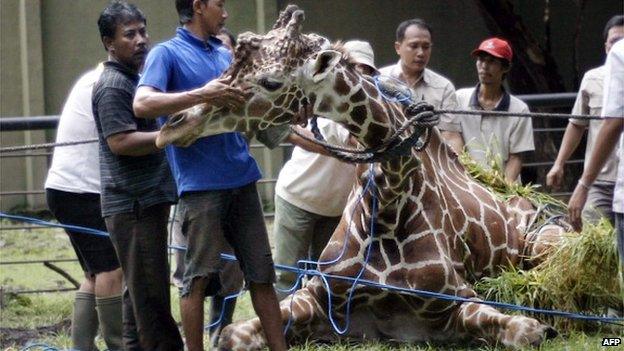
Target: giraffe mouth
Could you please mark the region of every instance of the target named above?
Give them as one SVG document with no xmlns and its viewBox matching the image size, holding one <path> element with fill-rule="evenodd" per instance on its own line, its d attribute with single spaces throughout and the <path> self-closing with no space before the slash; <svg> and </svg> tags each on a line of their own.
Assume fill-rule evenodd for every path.
<svg viewBox="0 0 624 351">
<path fill-rule="evenodd" d="M 298 112 L 294 113 L 291 123 L 294 125 L 298 125 L 305 128 L 307 126 L 309 118 L 313 117 L 313 110 L 311 106 L 306 99 L 300 103 L 302 107 L 300 108 Z"/>
</svg>

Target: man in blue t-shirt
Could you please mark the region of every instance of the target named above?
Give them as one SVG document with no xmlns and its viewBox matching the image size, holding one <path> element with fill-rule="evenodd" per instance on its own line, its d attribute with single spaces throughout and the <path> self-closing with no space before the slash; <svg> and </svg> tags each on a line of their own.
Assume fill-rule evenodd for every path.
<svg viewBox="0 0 624 351">
<path fill-rule="evenodd" d="M 188 351 L 203 350 L 203 306 L 205 296 L 214 294 L 219 288 L 218 272 L 222 265 L 220 253 L 226 240 L 231 244 L 240 263 L 250 290 L 254 308 L 261 321 L 269 347 L 273 350 L 286 350 L 278 302 L 272 286 L 275 279 L 272 257 L 255 182 L 261 177 L 257 164 L 249 153 L 245 139 L 238 132 L 200 138 L 186 149 L 168 145 L 166 152 L 177 186 L 180 199 L 179 208 L 182 214 L 182 232 L 188 239 L 188 248 L 185 258 L 186 267 L 181 292 L 181 315 Z M 143 118 L 158 118 L 201 103 L 234 108 L 244 103 L 243 92 L 228 86 L 217 79 L 230 64 L 231 54 L 215 36 L 223 26 L 228 15 L 224 8 L 225 0 L 176 0 L 176 7 L 182 27 L 178 28 L 175 37 L 155 47 L 148 56 L 134 101 L 133 107 L 136 115 Z M 165 116 L 159 122 L 164 124 Z"/>
</svg>

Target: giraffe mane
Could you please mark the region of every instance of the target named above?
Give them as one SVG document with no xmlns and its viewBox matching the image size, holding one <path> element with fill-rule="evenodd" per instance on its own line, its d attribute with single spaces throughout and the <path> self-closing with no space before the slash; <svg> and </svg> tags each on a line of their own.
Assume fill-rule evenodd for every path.
<svg viewBox="0 0 624 351">
<path fill-rule="evenodd" d="M 342 54 L 340 62 L 341 63 L 351 70 L 354 69 L 357 63 L 346 48 L 344 46 L 344 42 L 340 40 L 337 41 L 331 44 L 331 50 L 337 51 L 338 52 Z"/>
</svg>

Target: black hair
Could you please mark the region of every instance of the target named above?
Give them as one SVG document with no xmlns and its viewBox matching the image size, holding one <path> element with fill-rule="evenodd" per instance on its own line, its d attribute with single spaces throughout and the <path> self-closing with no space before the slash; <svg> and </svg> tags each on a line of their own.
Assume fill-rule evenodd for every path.
<svg viewBox="0 0 624 351">
<path fill-rule="evenodd" d="M 618 26 L 624 26 L 624 15 L 614 15 L 606 24 L 603 32 L 604 40 L 606 41 L 608 37 L 608 33 L 611 28 Z"/>
<path fill-rule="evenodd" d="M 406 31 L 408 27 L 412 26 L 416 26 L 419 28 L 427 30 L 432 37 L 433 35 L 431 28 L 425 21 L 419 18 L 415 18 L 401 22 L 398 26 L 396 30 L 396 41 L 400 43 L 404 40 Z"/>
<path fill-rule="evenodd" d="M 180 24 L 183 25 L 191 21 L 193 14 L 193 4 L 194 0 L 175 0 L 175 4 L 179 19 Z M 200 0 L 205 3 L 210 0 Z"/>
<path fill-rule="evenodd" d="M 233 48 L 236 47 L 237 42 L 236 38 L 231 31 L 226 28 L 227 27 L 222 27 L 220 31 L 219 30 L 219 34 L 223 34 L 227 36 L 229 39 L 231 43 Z"/>
<path fill-rule="evenodd" d="M 117 27 L 120 24 L 136 21 L 140 21 L 146 24 L 146 19 L 143 13 L 136 5 L 127 3 L 127 2 L 120 0 L 114 0 L 102 11 L 97 22 L 101 38 L 107 37 L 114 38 Z"/>
</svg>

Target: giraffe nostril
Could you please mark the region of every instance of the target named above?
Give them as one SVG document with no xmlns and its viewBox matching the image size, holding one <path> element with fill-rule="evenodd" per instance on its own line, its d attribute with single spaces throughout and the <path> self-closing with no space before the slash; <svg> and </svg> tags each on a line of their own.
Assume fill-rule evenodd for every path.
<svg viewBox="0 0 624 351">
<path fill-rule="evenodd" d="M 185 115 L 181 114 L 178 114 L 171 116 L 166 123 L 167 126 L 174 128 L 183 122 L 186 118 L 185 119 Z"/>
<path fill-rule="evenodd" d="M 259 85 L 265 89 L 269 91 L 275 91 L 279 89 L 283 86 L 282 82 L 275 81 L 268 78 L 266 77 L 262 77 L 258 82 Z"/>
</svg>

